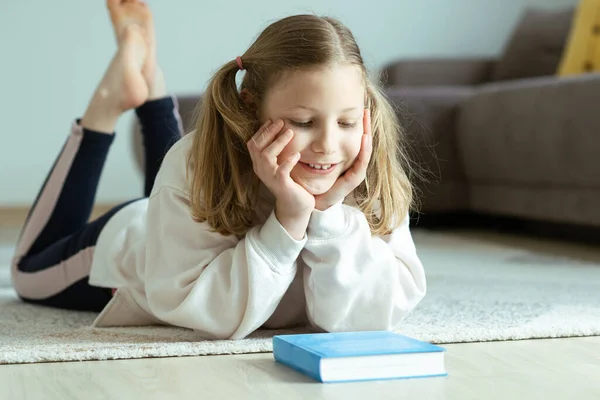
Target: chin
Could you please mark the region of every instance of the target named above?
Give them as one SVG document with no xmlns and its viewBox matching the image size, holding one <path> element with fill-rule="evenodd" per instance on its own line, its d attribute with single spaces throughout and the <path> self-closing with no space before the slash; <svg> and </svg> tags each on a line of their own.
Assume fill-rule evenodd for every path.
<svg viewBox="0 0 600 400">
<path fill-rule="evenodd" d="M 312 195 L 315 196 L 320 195 L 325 193 L 333 186 L 333 182 L 323 181 L 325 182 L 312 182 L 300 179 L 295 180 L 306 190 Z"/>
<path fill-rule="evenodd" d="M 311 195 L 316 196 L 321 195 L 326 193 L 330 187 L 326 188 L 313 188 L 302 185 Z"/>
</svg>

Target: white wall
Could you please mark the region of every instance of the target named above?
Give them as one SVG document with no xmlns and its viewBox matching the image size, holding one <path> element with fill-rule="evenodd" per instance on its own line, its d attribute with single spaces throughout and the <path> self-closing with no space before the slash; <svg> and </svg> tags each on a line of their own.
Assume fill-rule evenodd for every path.
<svg viewBox="0 0 600 400">
<path fill-rule="evenodd" d="M 574 5 L 576 0 L 375 0 L 365 2 L 354 0 L 229 0 L 225 1 L 181 0 L 150 0 L 157 28 L 159 61 L 166 73 L 168 85 L 173 93 L 193 93 L 201 91 L 212 72 L 221 64 L 240 54 L 267 24 L 285 15 L 304 12 L 332 15 L 340 19 L 353 30 L 369 68 L 375 69 L 392 60 L 405 57 L 495 55 L 500 52 L 520 14 L 528 6 L 559 8 Z M 0 3 L 0 206 L 30 205 L 63 143 L 73 119 L 81 115 L 115 47 L 103 0 L 61 0 L 49 1 L 5 0 Z M 128 130 L 132 115 L 131 111 L 121 119 L 117 128 L 118 134 L 108 159 L 100 185 L 97 200 L 102 203 L 115 203 L 140 195 L 143 187 L 141 175 L 133 162 Z"/>
</svg>

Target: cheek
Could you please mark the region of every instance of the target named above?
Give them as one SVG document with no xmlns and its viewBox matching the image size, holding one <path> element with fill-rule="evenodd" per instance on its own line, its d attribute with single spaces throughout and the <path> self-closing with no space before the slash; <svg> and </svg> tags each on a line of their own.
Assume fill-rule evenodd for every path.
<svg viewBox="0 0 600 400">
<path fill-rule="evenodd" d="M 345 151 L 350 162 L 353 162 L 358 155 L 360 151 L 361 147 L 362 133 L 358 134 L 353 134 L 352 137 L 347 140 L 344 144 Z"/>
</svg>

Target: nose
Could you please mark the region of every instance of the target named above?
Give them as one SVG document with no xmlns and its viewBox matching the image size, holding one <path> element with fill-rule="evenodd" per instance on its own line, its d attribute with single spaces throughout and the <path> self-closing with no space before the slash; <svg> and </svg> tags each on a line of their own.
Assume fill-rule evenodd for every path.
<svg viewBox="0 0 600 400">
<path fill-rule="evenodd" d="M 315 131 L 315 136 L 312 142 L 312 151 L 322 154 L 326 155 L 335 154 L 338 143 L 337 133 L 337 124 L 332 125 L 328 123 L 323 125 L 322 129 Z"/>
</svg>

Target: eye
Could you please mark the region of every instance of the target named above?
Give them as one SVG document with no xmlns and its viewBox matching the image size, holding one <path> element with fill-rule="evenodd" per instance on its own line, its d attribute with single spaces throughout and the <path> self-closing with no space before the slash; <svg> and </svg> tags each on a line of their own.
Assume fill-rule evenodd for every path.
<svg viewBox="0 0 600 400">
<path fill-rule="evenodd" d="M 355 127 L 356 126 L 356 122 L 339 122 L 339 123 L 342 127 L 350 129 Z"/>
<path fill-rule="evenodd" d="M 300 127 L 309 127 L 312 123 L 312 121 L 303 122 L 297 121 L 295 121 L 291 120 L 290 122 L 294 125 Z"/>
</svg>

